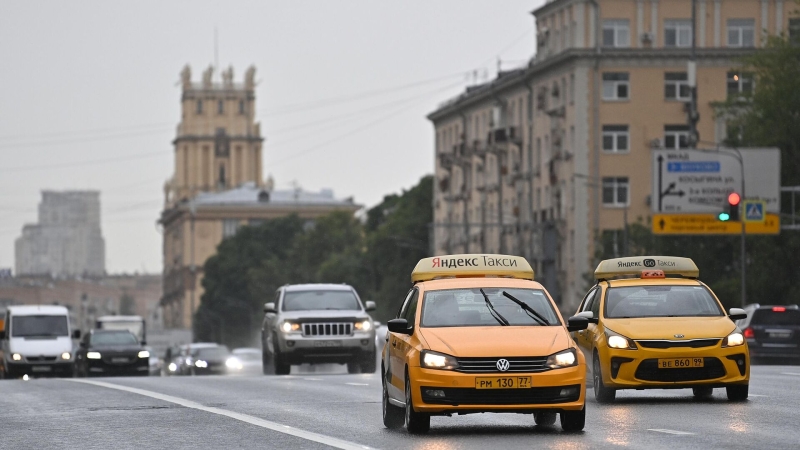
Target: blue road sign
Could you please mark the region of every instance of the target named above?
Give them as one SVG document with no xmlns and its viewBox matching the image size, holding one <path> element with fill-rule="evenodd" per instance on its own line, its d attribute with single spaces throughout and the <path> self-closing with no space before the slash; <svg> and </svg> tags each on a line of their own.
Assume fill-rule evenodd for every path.
<svg viewBox="0 0 800 450">
<path fill-rule="evenodd" d="M 765 210 L 766 205 L 764 201 L 756 200 L 746 200 L 742 202 L 742 207 L 744 211 L 744 222 L 765 222 Z"/>
</svg>

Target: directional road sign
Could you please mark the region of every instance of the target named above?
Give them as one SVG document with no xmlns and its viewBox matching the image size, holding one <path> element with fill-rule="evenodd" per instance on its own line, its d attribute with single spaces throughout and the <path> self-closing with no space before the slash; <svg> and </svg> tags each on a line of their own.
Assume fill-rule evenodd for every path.
<svg viewBox="0 0 800 450">
<path fill-rule="evenodd" d="M 674 150 L 661 150 L 652 150 L 652 181 L 651 204 L 653 213 L 719 213 L 727 203 L 727 196 L 732 192 L 742 193 L 742 167 L 732 151 Z M 780 150 L 773 148 L 749 148 L 740 150 L 744 164 L 745 198 L 766 201 L 764 212 L 780 213 Z"/>
<path fill-rule="evenodd" d="M 741 222 L 720 222 L 715 214 L 653 214 L 652 219 L 652 230 L 653 234 L 708 235 L 736 235 L 741 234 Z M 780 220 L 778 214 L 766 213 L 763 222 L 746 222 L 746 234 L 780 234 Z"/>
<path fill-rule="evenodd" d="M 756 223 L 766 221 L 766 203 L 758 200 L 746 200 L 742 202 L 741 216 L 745 222 L 751 222 Z"/>
</svg>

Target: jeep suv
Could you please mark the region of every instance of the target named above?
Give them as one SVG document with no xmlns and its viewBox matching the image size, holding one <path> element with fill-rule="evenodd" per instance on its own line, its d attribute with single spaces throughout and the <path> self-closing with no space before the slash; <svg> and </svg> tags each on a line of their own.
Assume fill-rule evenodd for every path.
<svg viewBox="0 0 800 450">
<path fill-rule="evenodd" d="M 347 364 L 348 373 L 373 373 L 376 369 L 376 344 L 374 323 L 367 313 L 375 309 L 375 303 L 368 301 L 363 305 L 353 286 L 342 284 L 301 284 L 297 285 L 285 285 L 277 290 L 275 302 L 265 303 L 265 316 L 262 325 L 263 370 L 265 374 L 289 375 L 291 365 L 306 363 L 332 363 Z"/>
</svg>

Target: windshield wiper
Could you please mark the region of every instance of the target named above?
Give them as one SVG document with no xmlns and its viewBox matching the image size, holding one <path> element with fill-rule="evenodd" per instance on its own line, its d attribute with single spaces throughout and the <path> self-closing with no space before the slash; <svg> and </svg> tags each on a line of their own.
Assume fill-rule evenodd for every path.
<svg viewBox="0 0 800 450">
<path fill-rule="evenodd" d="M 480 291 L 484 297 L 487 306 L 493 318 L 495 318 L 500 324 L 505 326 L 509 326 L 510 324 L 506 319 L 495 310 L 486 293 L 485 293 L 481 287 Z"/>
<path fill-rule="evenodd" d="M 526 303 L 519 300 L 514 297 L 510 294 L 503 290 L 502 294 L 507 298 L 519 305 L 526 313 L 530 317 L 542 325 L 550 325 L 549 321 L 537 312 Z"/>
</svg>

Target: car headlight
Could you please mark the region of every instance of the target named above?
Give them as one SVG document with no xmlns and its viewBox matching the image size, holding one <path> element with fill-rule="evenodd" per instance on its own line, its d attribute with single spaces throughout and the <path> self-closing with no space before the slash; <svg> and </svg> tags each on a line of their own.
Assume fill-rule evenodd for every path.
<svg viewBox="0 0 800 450">
<path fill-rule="evenodd" d="M 177 365 L 173 362 L 168 365 L 168 369 L 170 372 L 174 372 L 177 371 Z"/>
<path fill-rule="evenodd" d="M 422 367 L 427 368 L 447 370 L 453 370 L 459 367 L 458 361 L 455 357 L 441 353 L 426 350 L 421 353 L 420 363 Z"/>
<path fill-rule="evenodd" d="M 65 352 L 61 354 L 61 359 L 64 360 L 69 360 L 71 358 L 71 354 L 69 352 Z"/>
<path fill-rule="evenodd" d="M 232 369 L 238 370 L 242 369 L 242 364 L 240 360 L 235 357 L 231 357 L 226 360 L 226 364 L 225 362 L 227 368 Z"/>
<path fill-rule="evenodd" d="M 743 334 L 737 331 L 737 332 L 732 333 L 726 337 L 723 341 L 723 347 L 733 347 L 743 345 L 745 341 Z"/>
<path fill-rule="evenodd" d="M 206 368 L 208 367 L 208 363 L 206 361 L 202 360 L 198 360 L 193 364 L 198 368 Z"/>
<path fill-rule="evenodd" d="M 138 352 L 138 358 L 149 358 L 150 356 L 150 355 L 149 351 L 145 350 L 143 350 Z"/>
<path fill-rule="evenodd" d="M 87 359 L 101 359 L 101 352 L 91 351 L 86 354 Z"/>
<path fill-rule="evenodd" d="M 635 343 L 630 339 L 624 336 L 615 333 L 609 330 L 606 330 L 607 341 L 609 348 L 620 349 L 629 349 L 634 350 L 638 349 Z"/>
<path fill-rule="evenodd" d="M 569 367 L 577 365 L 577 357 L 575 349 L 572 348 L 559 352 L 549 356 L 545 363 L 545 366 L 554 369 Z"/>
<path fill-rule="evenodd" d="M 21 361 L 22 359 L 22 355 L 18 353 L 13 353 L 11 356 L 12 360 L 17 361 Z"/>
<path fill-rule="evenodd" d="M 296 323 L 286 322 L 284 322 L 281 326 L 282 331 L 287 333 L 297 331 L 301 330 L 300 329 L 300 325 Z"/>
<path fill-rule="evenodd" d="M 355 330 L 360 331 L 368 331 L 372 329 L 372 324 L 368 319 L 360 322 L 356 322 L 354 325 Z"/>
</svg>

